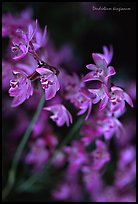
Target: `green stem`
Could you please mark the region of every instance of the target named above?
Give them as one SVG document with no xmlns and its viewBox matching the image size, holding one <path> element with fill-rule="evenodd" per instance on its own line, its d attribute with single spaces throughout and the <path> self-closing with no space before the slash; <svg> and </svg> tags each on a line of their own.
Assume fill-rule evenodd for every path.
<svg viewBox="0 0 138 204">
<path fill-rule="evenodd" d="M 41 98 L 36 111 L 31 122 L 26 131 L 15 153 L 9 174 L 6 187 L 4 189 L 2 193 L 2 199 L 5 199 L 9 194 L 10 193 L 15 182 L 17 168 L 21 155 L 26 144 L 32 131 L 34 125 L 37 120 L 38 117 L 40 112 L 41 111 L 45 101 L 44 98 L 44 96 L 41 97 L 43 98 Z"/>
<path fill-rule="evenodd" d="M 79 132 L 79 130 L 82 125 L 84 121 L 85 115 L 81 116 L 83 117 L 80 117 L 76 123 L 69 132 L 65 138 L 57 148 L 52 156 L 49 160 L 46 165 L 41 171 L 42 172 L 39 172 L 32 176 L 26 181 L 18 185 L 17 188 L 18 191 L 25 191 L 29 188 L 30 189 L 32 185 L 36 182 L 41 178 L 42 178 L 43 175 L 46 174 L 52 163 L 52 161 L 56 154 L 64 145 L 68 144 L 77 132 Z"/>
<path fill-rule="evenodd" d="M 85 115 L 83 115 L 83 116 L 78 119 L 78 120 L 69 132 L 63 141 L 57 148 L 58 149 L 60 149 L 65 145 L 70 142 L 74 135 L 78 132 L 79 132 L 80 127 L 81 127 L 84 122 Z"/>
</svg>

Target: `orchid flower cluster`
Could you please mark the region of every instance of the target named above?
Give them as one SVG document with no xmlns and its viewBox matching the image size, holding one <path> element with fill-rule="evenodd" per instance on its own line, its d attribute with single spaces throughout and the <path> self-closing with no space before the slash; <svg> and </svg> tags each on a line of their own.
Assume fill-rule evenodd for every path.
<svg viewBox="0 0 138 204">
<path fill-rule="evenodd" d="M 120 118 L 126 111 L 126 102 L 129 106 L 133 107 L 132 97 L 135 101 L 135 94 L 128 90 L 129 94 L 122 88 L 116 85 L 112 82 L 112 78 L 116 73 L 115 68 L 110 65 L 113 57 L 113 46 L 103 46 L 103 53 L 92 53 L 92 63 L 86 65 L 87 74 L 80 77 L 75 73 L 70 74 L 61 66 L 68 64 L 72 61 L 73 57 L 70 52 L 71 49 L 67 46 L 62 47 L 62 49 L 57 51 L 47 33 L 47 25 L 42 32 L 37 20 L 32 20 L 31 11 L 27 9 L 18 16 L 7 14 L 3 15 L 2 22 L 2 38 L 9 37 L 9 48 L 2 62 L 2 88 L 4 93 L 9 93 L 3 108 L 6 117 L 12 118 L 14 116 L 15 121 L 15 126 L 9 136 L 16 140 L 21 136 L 29 124 L 28 113 L 36 109 L 42 94 L 44 94 L 44 99 L 46 104 L 41 111 L 37 120 L 32 129 L 31 137 L 28 143 L 29 151 L 24 152 L 22 162 L 32 167 L 32 174 L 40 171 L 47 163 L 52 156 L 52 164 L 53 168 L 58 169 L 67 167 L 62 176 L 63 179 L 58 182 L 51 193 L 53 200 L 60 201 L 83 201 L 89 195 L 90 201 L 103 202 L 117 202 L 130 201 L 134 202 L 135 198 L 135 194 L 132 190 L 127 194 L 127 190 L 135 178 L 135 149 L 133 145 L 128 145 L 132 139 L 128 137 L 131 133 L 130 128 L 134 130 L 135 122 L 128 125 L 130 121 L 125 125 L 121 123 Z M 85 120 L 83 124 L 80 128 L 79 139 L 74 138 L 71 142 L 56 152 L 56 149 L 60 141 L 53 128 L 53 123 L 49 123 L 49 117 L 60 127 L 66 125 L 70 129 L 74 123 L 72 115 L 85 116 Z M 103 180 L 103 176 L 105 169 L 112 161 L 112 157 L 109 146 L 110 141 L 114 135 L 117 137 L 119 159 L 117 165 L 114 177 L 114 182 L 111 186 L 106 184 Z M 92 144 L 95 146 L 91 150 L 87 151 Z M 133 90 L 136 85 L 132 84 Z M 13 97 L 12 103 L 10 97 Z M 5 110 L 10 109 L 8 113 Z M 80 183 L 80 175 L 82 179 Z"/>
</svg>

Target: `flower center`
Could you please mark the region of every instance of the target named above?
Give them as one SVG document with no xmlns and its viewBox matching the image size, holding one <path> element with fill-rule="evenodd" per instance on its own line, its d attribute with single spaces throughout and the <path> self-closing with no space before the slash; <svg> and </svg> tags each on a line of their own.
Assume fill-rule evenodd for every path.
<svg viewBox="0 0 138 204">
<path fill-rule="evenodd" d="M 113 105 L 116 105 L 117 101 L 119 103 L 123 100 L 121 98 L 113 93 L 111 95 L 111 100 Z"/>
<path fill-rule="evenodd" d="M 14 79 L 15 80 L 10 80 L 10 85 L 12 88 L 19 87 L 19 81 Z"/>
<path fill-rule="evenodd" d="M 53 85 L 53 81 L 48 80 L 45 76 L 42 76 L 40 80 L 41 84 L 42 84 L 42 88 L 45 89 L 49 88 L 50 85 Z"/>
<path fill-rule="evenodd" d="M 96 77 L 98 77 L 102 75 L 103 74 L 103 70 L 98 68 L 94 73 L 93 75 Z"/>
<path fill-rule="evenodd" d="M 19 50 L 19 47 L 18 46 L 14 46 L 11 48 L 12 52 L 15 52 Z"/>
</svg>

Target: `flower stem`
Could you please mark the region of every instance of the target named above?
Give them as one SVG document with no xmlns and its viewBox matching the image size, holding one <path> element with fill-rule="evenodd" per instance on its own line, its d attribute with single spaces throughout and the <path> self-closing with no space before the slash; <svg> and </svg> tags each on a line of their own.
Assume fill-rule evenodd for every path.
<svg viewBox="0 0 138 204">
<path fill-rule="evenodd" d="M 63 146 L 68 144 L 72 139 L 75 135 L 76 134 L 78 133 L 80 128 L 84 122 L 85 115 L 84 115 L 78 119 L 78 120 L 69 132 L 65 138 L 59 145 L 52 156 L 48 161 L 46 165 L 41 171 L 42 172 L 39 172 L 30 177 L 29 179 L 22 183 L 17 186 L 17 190 L 20 191 L 26 191 L 27 189 L 29 190 L 33 184 L 41 179 L 43 175 L 47 173 L 48 170 L 51 166 L 53 159 L 58 151 L 61 149 L 62 149 Z"/>
<path fill-rule="evenodd" d="M 37 120 L 38 117 L 40 112 L 41 111 L 45 101 L 44 98 L 44 96 L 42 96 L 39 103 L 36 111 L 31 122 L 26 131 L 15 153 L 15 155 L 12 162 L 11 169 L 10 169 L 8 178 L 6 186 L 3 191 L 2 194 L 2 199 L 4 199 L 8 196 L 12 189 L 12 188 L 14 185 L 16 177 L 16 173 L 18 164 L 22 153 L 27 142 L 32 131 L 34 125 Z"/>
</svg>

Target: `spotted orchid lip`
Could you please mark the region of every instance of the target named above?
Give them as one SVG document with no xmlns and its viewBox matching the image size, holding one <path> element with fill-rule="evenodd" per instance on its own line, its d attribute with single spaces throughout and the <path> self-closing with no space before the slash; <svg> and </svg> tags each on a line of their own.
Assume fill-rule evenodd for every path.
<svg viewBox="0 0 138 204">
<path fill-rule="evenodd" d="M 14 87 L 19 86 L 19 80 L 12 79 L 14 80 L 10 80 L 10 85 L 12 88 L 16 88 Z"/>
</svg>

